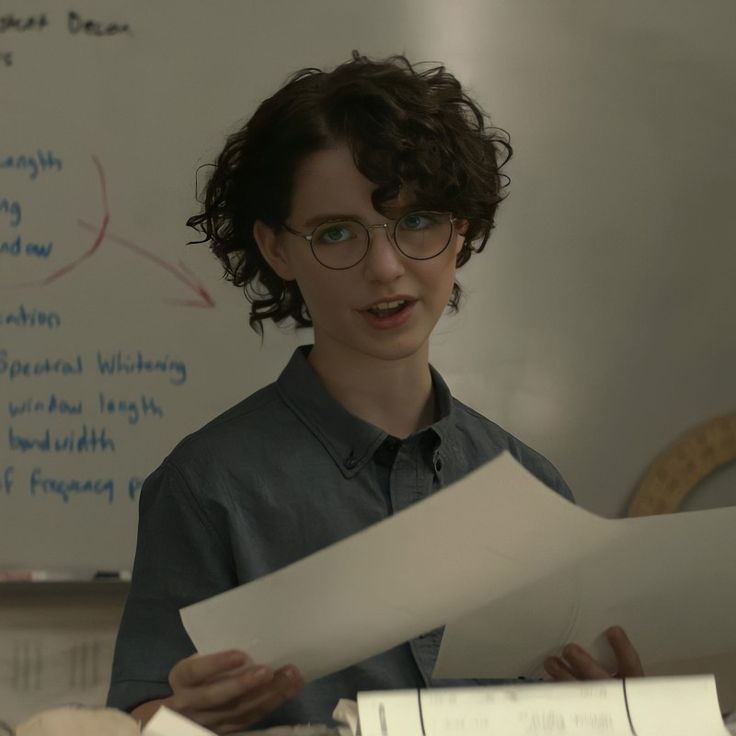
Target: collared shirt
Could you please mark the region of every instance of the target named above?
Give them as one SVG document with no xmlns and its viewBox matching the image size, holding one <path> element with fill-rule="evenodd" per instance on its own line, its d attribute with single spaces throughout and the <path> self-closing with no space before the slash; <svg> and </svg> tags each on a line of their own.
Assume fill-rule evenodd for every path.
<svg viewBox="0 0 736 736">
<path fill-rule="evenodd" d="M 451 484 L 506 450 L 553 490 L 572 500 L 568 487 L 550 462 L 489 420 L 453 398 L 439 373 L 430 366 L 438 420 L 401 441 L 350 413 L 329 394 L 307 360 L 310 345 L 298 348 L 277 381 L 250 396 L 183 440 L 145 482 L 140 495 L 138 538 L 132 580 L 117 639 L 108 704 L 128 711 L 141 703 L 170 695 L 168 672 L 177 661 L 195 652 L 180 620 L 179 609 L 274 571 L 376 523 Z M 340 698 L 355 699 L 358 690 L 410 688 L 450 684 L 430 679 L 443 631 L 442 627 L 376 656 L 309 684 L 296 696 L 253 727 L 262 729 L 281 724 L 332 723 L 331 713 Z"/>
</svg>

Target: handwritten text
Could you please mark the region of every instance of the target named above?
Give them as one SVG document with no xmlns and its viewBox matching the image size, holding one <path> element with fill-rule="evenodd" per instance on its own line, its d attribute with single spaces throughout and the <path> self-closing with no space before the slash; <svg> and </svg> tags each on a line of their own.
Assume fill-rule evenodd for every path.
<svg viewBox="0 0 736 736">
<path fill-rule="evenodd" d="M 17 200 L 13 200 L 0 196 L 0 216 L 4 216 L 8 220 L 8 224 L 12 227 L 16 227 L 20 224 L 22 217 L 22 209 L 20 204 Z"/>
<path fill-rule="evenodd" d="M 0 169 L 16 170 L 26 172 L 31 180 L 35 180 L 40 173 L 53 172 L 57 172 L 63 170 L 63 161 L 50 150 L 45 151 L 38 149 L 35 154 L 16 154 L 0 155 Z"/>
<path fill-rule="evenodd" d="M 44 327 L 50 329 L 55 329 L 60 327 L 63 322 L 59 313 L 53 310 L 48 310 L 37 308 L 27 308 L 22 303 L 14 311 L 6 312 L 0 311 L 0 328 L 5 327 L 29 327 L 33 328 L 38 327 Z"/>
<path fill-rule="evenodd" d="M 24 241 L 21 235 L 17 235 L 16 237 L 10 240 L 0 240 L 0 255 L 19 256 L 25 256 L 43 259 L 48 259 L 53 249 L 53 242 L 39 243 L 31 241 Z"/>
<path fill-rule="evenodd" d="M 41 430 L 41 434 L 29 435 L 20 434 L 12 424 L 8 430 L 8 442 L 10 450 L 23 453 L 33 451 L 38 451 L 46 453 L 55 453 L 78 454 L 115 452 L 116 446 L 114 441 L 108 436 L 106 428 L 99 429 L 83 424 L 79 431 L 72 430 L 59 433 L 53 432 L 49 429 Z"/>
</svg>

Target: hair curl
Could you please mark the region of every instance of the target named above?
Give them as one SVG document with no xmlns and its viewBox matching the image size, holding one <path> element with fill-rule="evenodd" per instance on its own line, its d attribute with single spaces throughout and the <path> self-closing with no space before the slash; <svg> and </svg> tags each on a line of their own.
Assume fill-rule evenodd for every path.
<svg viewBox="0 0 736 736">
<path fill-rule="evenodd" d="M 357 169 L 378 186 L 371 195 L 374 208 L 383 214 L 383 205 L 395 198 L 403 187 L 410 187 L 422 206 L 450 212 L 470 223 L 455 264 L 462 267 L 473 254 L 483 250 L 493 228 L 497 205 L 504 199 L 510 178 L 499 170 L 513 155 L 508 134 L 502 129 L 484 126 L 485 111 L 463 91 L 460 82 L 441 65 L 418 73 L 404 55 L 394 55 L 380 62 L 353 51 L 351 60 L 328 72 L 308 67 L 292 74 L 282 88 L 263 102 L 243 128 L 229 136 L 206 184 L 202 211 L 186 221 L 204 237 L 191 243 L 207 243 L 224 266 L 224 277 L 243 289 L 251 305 L 249 325 L 263 336 L 262 320 L 271 319 L 278 324 L 291 317 L 299 328 L 313 325 L 296 281 L 284 282 L 265 261 L 252 234 L 256 218 L 278 231 L 289 217 L 295 171 L 306 156 L 343 142 L 350 146 Z M 461 297 L 460 286 L 455 282 L 449 306 L 456 311 Z"/>
</svg>

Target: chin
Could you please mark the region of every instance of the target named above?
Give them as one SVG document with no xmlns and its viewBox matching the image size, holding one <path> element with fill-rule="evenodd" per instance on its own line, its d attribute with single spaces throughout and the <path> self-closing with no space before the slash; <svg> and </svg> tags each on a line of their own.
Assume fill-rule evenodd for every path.
<svg viewBox="0 0 736 736">
<path fill-rule="evenodd" d="M 426 344 L 426 340 L 413 339 L 408 336 L 404 339 L 396 338 L 378 341 L 372 344 L 363 346 L 362 352 L 376 359 L 391 361 L 405 360 L 411 358 L 424 349 Z"/>
</svg>

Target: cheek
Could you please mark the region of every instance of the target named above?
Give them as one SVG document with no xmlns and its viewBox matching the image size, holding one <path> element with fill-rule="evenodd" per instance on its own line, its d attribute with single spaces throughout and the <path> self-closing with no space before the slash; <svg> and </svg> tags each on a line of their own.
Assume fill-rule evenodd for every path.
<svg viewBox="0 0 736 736">
<path fill-rule="evenodd" d="M 325 273 L 303 273 L 298 275 L 296 280 L 308 309 L 313 319 L 324 320 L 334 314 L 340 306 L 344 306 L 349 303 L 345 294 L 344 286 L 336 280 L 331 272 L 325 269 Z"/>
<path fill-rule="evenodd" d="M 423 278 L 425 289 L 430 296 L 430 300 L 439 311 L 446 305 L 450 298 L 455 278 L 456 269 L 455 266 L 455 256 L 453 252 L 448 250 L 447 257 L 441 262 L 432 264 L 432 267 L 427 269 L 423 274 Z"/>
</svg>

